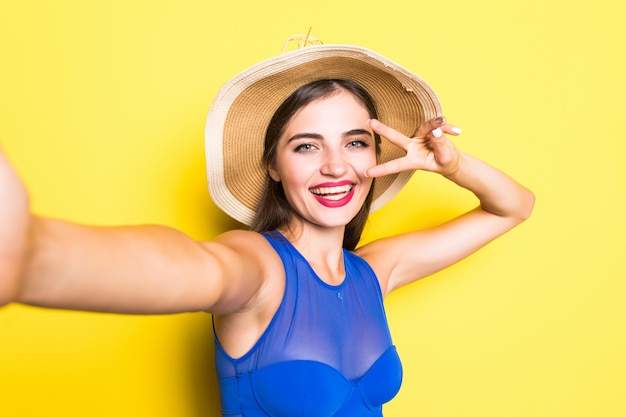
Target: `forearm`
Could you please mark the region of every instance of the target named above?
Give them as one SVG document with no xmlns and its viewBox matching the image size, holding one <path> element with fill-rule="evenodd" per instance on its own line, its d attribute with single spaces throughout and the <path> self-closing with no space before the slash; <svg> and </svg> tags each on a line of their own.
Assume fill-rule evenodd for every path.
<svg viewBox="0 0 626 417">
<path fill-rule="evenodd" d="M 459 161 L 457 169 L 451 174 L 446 177 L 460 186 L 469 190 L 479 198 L 481 209 L 496 215 L 522 221 L 529 217 L 534 204 L 534 196 L 532 192 L 501 171 L 482 161 L 472 156 L 459 151 Z"/>
<path fill-rule="evenodd" d="M 131 254 L 132 250 L 126 248 L 120 236 L 102 229 L 43 217 L 33 217 L 31 232 L 30 247 L 22 271 L 16 302 L 45 307 L 73 309 L 87 309 L 94 310 L 107 309 L 98 299 L 107 295 L 107 273 L 111 284 L 115 282 L 115 276 L 121 275 L 112 271 L 114 265 L 120 264 L 120 255 L 126 253 Z M 121 264 L 119 270 L 128 271 L 128 267 Z"/>
</svg>

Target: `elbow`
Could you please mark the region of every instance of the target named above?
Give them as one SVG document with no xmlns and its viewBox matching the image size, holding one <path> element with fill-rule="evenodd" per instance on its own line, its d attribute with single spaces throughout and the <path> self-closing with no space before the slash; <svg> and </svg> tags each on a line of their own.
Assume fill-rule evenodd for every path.
<svg viewBox="0 0 626 417">
<path fill-rule="evenodd" d="M 528 219 L 533 211 L 535 203 L 535 194 L 527 188 L 523 188 L 520 197 L 518 205 L 517 216 L 520 223 Z"/>
<path fill-rule="evenodd" d="M 481 205 L 482 209 L 501 218 L 506 219 L 510 222 L 510 227 L 514 227 L 528 219 L 533 211 L 535 201 L 535 197 L 534 193 L 526 188 L 522 187 L 516 194 L 504 199 L 506 203 L 499 207 L 490 209 Z"/>
</svg>

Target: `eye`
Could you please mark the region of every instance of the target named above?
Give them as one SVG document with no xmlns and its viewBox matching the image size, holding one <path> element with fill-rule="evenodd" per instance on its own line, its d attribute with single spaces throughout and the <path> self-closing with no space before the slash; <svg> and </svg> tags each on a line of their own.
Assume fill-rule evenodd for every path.
<svg viewBox="0 0 626 417">
<path fill-rule="evenodd" d="M 304 143 L 299 145 L 294 148 L 294 152 L 301 153 L 311 152 L 315 150 L 316 148 L 314 144 L 310 143 Z"/>
<path fill-rule="evenodd" d="M 369 147 L 369 144 L 366 142 L 362 140 L 354 140 L 349 142 L 348 141 L 347 147 L 352 148 L 365 148 Z"/>
</svg>

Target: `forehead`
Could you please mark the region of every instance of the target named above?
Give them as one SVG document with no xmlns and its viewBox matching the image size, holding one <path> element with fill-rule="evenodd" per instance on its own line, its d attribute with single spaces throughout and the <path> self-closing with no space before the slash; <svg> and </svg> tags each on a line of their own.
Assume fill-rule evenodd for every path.
<svg viewBox="0 0 626 417">
<path fill-rule="evenodd" d="M 350 93 L 344 90 L 340 90 L 329 96 L 320 98 L 312 101 L 301 108 L 293 115 L 286 125 L 285 133 L 290 130 L 316 126 L 319 128 L 326 126 L 335 125 L 365 124 L 370 114 L 365 106 L 360 100 Z"/>
</svg>

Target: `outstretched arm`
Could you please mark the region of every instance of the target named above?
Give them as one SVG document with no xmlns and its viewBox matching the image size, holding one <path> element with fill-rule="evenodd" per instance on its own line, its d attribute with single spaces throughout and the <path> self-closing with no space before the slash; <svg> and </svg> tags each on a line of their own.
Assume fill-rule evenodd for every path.
<svg viewBox="0 0 626 417">
<path fill-rule="evenodd" d="M 0 150 L 0 288 L 0 305 L 16 302 L 45 307 L 121 313 L 154 314 L 205 310 L 220 313 L 232 312 L 244 307 L 252 298 L 263 282 L 264 266 L 256 254 L 263 245 L 262 238 L 245 231 L 228 232 L 211 243 L 197 242 L 180 232 L 164 226 L 93 227 L 35 216 L 29 212 L 27 191 Z"/>
<path fill-rule="evenodd" d="M 27 255 L 30 226 L 30 219 L 28 195 L 20 179 L 10 165 L 0 148 L 0 306 L 15 300 L 19 290 L 19 279 L 21 275 L 25 259 Z"/>
<path fill-rule="evenodd" d="M 431 121 L 420 127 L 414 138 L 409 138 L 378 121 L 371 121 L 372 129 L 406 151 L 406 156 L 369 169 L 367 174 L 374 177 L 410 169 L 419 169 L 438 173 L 475 194 L 481 202 L 477 208 L 446 223 L 430 229 L 403 234 L 375 241 L 359 249 L 358 254 L 368 260 L 377 273 L 384 291 L 388 293 L 395 289 L 445 268 L 466 257 L 523 221 L 530 215 L 534 202 L 534 194 L 499 170 L 476 158 L 459 151 L 445 134 L 456 135 L 461 131 L 445 123 L 445 119 L 440 118 Z"/>
</svg>

